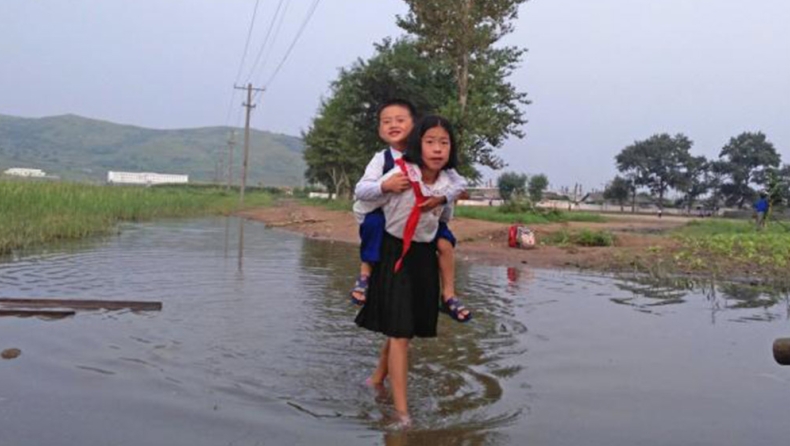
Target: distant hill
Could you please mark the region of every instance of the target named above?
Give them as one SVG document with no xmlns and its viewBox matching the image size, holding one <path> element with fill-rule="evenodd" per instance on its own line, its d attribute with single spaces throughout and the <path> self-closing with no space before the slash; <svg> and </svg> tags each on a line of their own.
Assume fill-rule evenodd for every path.
<svg viewBox="0 0 790 446">
<path fill-rule="evenodd" d="M 214 180 L 217 160 L 222 156 L 223 165 L 227 166 L 227 141 L 231 127 L 209 127 L 189 129 L 159 130 L 118 124 L 71 115 L 37 118 L 23 118 L 0 115 L 0 172 L 11 167 L 37 168 L 65 179 L 105 181 L 108 170 L 188 174 L 191 182 L 209 181 Z M 253 185 L 262 184 L 270 186 L 301 186 L 306 166 L 302 157 L 303 145 L 301 138 L 255 130 L 251 130 L 247 184 Z M 243 151 L 243 129 L 236 129 L 237 144 L 234 149 L 234 181 L 239 183 Z M 225 166 L 222 178 L 228 173 Z"/>
</svg>

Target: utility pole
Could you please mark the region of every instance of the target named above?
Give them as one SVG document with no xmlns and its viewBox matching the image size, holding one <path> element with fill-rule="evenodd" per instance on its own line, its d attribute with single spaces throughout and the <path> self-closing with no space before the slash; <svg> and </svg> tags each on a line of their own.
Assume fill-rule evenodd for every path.
<svg viewBox="0 0 790 446">
<path fill-rule="evenodd" d="M 229 150 L 228 168 L 227 187 L 228 192 L 233 184 L 233 153 L 235 142 L 235 131 L 231 131 L 230 139 L 227 142 Z"/>
<path fill-rule="evenodd" d="M 240 192 L 240 205 L 243 206 L 244 202 L 244 196 L 246 184 L 247 169 L 248 165 L 249 149 L 250 120 L 251 112 L 255 106 L 252 102 L 252 90 L 263 92 L 264 88 L 253 88 L 251 83 L 248 83 L 247 87 L 239 87 L 234 85 L 234 89 L 247 90 L 247 102 L 242 105 L 246 107 L 245 135 L 244 144 L 244 152 L 242 170 L 242 174 Z"/>
</svg>

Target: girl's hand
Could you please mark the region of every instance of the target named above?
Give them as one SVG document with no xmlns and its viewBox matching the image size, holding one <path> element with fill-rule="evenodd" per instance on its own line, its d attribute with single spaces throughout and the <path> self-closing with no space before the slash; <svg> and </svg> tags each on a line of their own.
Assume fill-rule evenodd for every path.
<svg viewBox="0 0 790 446">
<path fill-rule="evenodd" d="M 437 196 L 435 197 L 431 197 L 429 198 L 421 204 L 419 206 L 422 212 L 428 212 L 434 209 L 439 206 L 446 204 L 446 197 L 442 196 Z"/>
</svg>

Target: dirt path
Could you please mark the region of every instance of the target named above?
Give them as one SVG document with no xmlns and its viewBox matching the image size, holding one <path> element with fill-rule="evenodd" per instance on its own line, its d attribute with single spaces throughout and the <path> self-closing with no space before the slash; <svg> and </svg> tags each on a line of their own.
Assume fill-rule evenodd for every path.
<svg viewBox="0 0 790 446">
<path fill-rule="evenodd" d="M 574 230 L 586 228 L 594 230 L 608 230 L 617 237 L 616 247 L 573 247 L 539 246 L 530 250 L 513 249 L 507 246 L 507 224 L 460 218 L 453 220 L 450 226 L 459 241 L 457 255 L 459 259 L 501 265 L 529 264 L 533 266 L 554 268 L 571 267 L 606 269 L 613 259 L 642 252 L 652 246 L 665 246 L 672 243 L 671 239 L 659 235 L 689 221 L 682 217 L 666 217 L 659 219 L 653 216 L 607 215 L 608 222 L 599 223 L 575 222 L 530 225 L 540 243 L 540 238 L 563 229 Z M 283 200 L 274 206 L 241 212 L 241 216 L 266 223 L 268 227 L 296 232 L 312 238 L 359 244 L 358 225 L 350 211 L 335 211 L 316 206 L 303 205 L 294 200 Z"/>
</svg>

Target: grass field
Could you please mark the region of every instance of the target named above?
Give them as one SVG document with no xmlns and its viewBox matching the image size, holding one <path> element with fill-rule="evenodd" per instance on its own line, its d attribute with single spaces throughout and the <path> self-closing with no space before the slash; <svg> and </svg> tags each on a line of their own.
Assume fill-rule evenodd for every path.
<svg viewBox="0 0 790 446">
<path fill-rule="evenodd" d="M 118 222 L 127 221 L 144 221 L 158 218 L 179 217 L 230 213 L 238 208 L 238 195 L 219 188 L 173 186 L 169 187 L 139 187 L 105 186 L 59 182 L 0 181 L 0 254 L 65 239 L 75 239 L 112 232 Z M 245 206 L 263 206 L 272 202 L 272 196 L 268 193 L 252 191 L 245 195 Z"/>
</svg>

